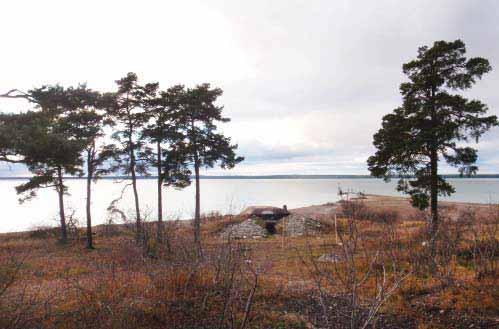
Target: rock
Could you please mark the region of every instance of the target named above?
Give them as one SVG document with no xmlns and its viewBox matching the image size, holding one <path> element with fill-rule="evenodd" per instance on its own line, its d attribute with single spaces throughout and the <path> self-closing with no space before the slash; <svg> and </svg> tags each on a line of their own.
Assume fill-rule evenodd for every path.
<svg viewBox="0 0 499 329">
<path fill-rule="evenodd" d="M 332 253 L 328 253 L 330 254 L 324 254 L 319 257 L 318 257 L 317 261 L 322 262 L 331 262 L 336 263 L 334 262 L 339 262 L 343 259 L 340 256 Z"/>
<path fill-rule="evenodd" d="M 318 234 L 322 228 L 322 224 L 318 221 L 314 219 L 300 215 L 295 214 L 291 214 L 280 221 L 277 225 L 277 231 L 285 235 L 290 236 L 296 236 L 311 235 Z"/>
<path fill-rule="evenodd" d="M 254 218 L 249 218 L 241 223 L 232 225 L 230 226 L 222 232 L 221 236 L 226 239 L 230 237 L 232 239 L 262 238 L 268 235 L 267 230 L 259 224 L 258 219 Z"/>
</svg>

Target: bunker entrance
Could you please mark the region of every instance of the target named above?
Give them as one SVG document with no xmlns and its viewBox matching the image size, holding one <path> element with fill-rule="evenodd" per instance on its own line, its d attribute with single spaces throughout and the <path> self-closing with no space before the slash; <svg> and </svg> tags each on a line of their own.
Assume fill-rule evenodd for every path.
<svg viewBox="0 0 499 329">
<path fill-rule="evenodd" d="M 265 227 L 265 228 L 270 235 L 272 235 L 276 234 L 276 226 L 275 228 L 276 223 L 274 222 L 266 222 Z"/>
</svg>

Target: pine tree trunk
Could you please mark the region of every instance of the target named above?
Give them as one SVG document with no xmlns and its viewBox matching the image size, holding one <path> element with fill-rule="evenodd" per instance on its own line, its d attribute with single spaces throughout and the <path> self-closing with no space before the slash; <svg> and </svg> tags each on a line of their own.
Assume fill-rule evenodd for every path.
<svg viewBox="0 0 499 329">
<path fill-rule="evenodd" d="M 201 253 L 201 249 L 200 226 L 201 222 L 200 213 L 200 189 L 199 166 L 199 161 L 195 159 L 195 165 L 194 163 L 195 170 L 196 192 L 196 197 L 195 195 L 196 201 L 195 209 L 194 232 L 194 240 L 199 253 Z"/>
<path fill-rule="evenodd" d="M 157 142 L 157 176 L 158 174 L 157 183 L 158 210 L 157 221 L 157 239 L 158 243 L 162 243 L 163 239 L 163 218 L 162 195 L 162 185 L 163 181 L 162 174 L 162 163 L 161 150 L 161 146 L 159 142 Z"/>
<path fill-rule="evenodd" d="M 436 241 L 438 230 L 439 223 L 438 204 L 438 154 L 435 149 L 431 151 L 430 161 L 431 171 L 430 202 L 431 215 L 430 234 L 430 246 L 432 257 L 436 254 Z"/>
<path fill-rule="evenodd" d="M 130 136 L 129 140 L 130 146 L 130 170 L 131 174 L 133 191 L 134 195 L 134 199 L 136 215 L 136 239 L 138 243 L 142 236 L 142 227 L 140 210 L 138 193 L 137 189 L 136 168 L 135 157 L 134 150 L 132 146 L 133 144 Z"/>
<path fill-rule="evenodd" d="M 94 249 L 93 242 L 92 230 L 91 209 L 91 187 L 93 176 L 93 171 L 94 171 L 92 163 L 93 161 L 93 155 L 94 149 L 92 148 L 91 150 L 87 150 L 87 182 L 86 191 L 87 195 L 86 202 L 86 213 L 87 225 L 86 229 L 87 241 L 87 249 Z"/>
<path fill-rule="evenodd" d="M 439 221 L 438 210 L 438 154 L 436 136 L 433 136 L 430 147 L 430 181 L 430 205 L 431 213 L 430 236 L 430 249 L 433 261 L 436 254 L 436 237 L 438 230 Z M 436 119 L 437 109 L 435 101 L 436 87 L 433 85 L 431 92 L 431 104 L 432 108 L 431 115 L 431 126 L 432 130 L 438 129 L 437 117 Z"/>
<path fill-rule="evenodd" d="M 61 224 L 61 242 L 65 244 L 65 243 L 69 242 L 68 241 L 66 222 L 65 216 L 64 201 L 64 189 L 62 173 L 62 168 L 58 166 L 57 171 L 58 179 L 57 188 L 59 204 L 60 226 Z"/>
<path fill-rule="evenodd" d="M 133 165 L 131 166 L 132 186 L 134 195 L 134 199 L 136 215 L 136 236 L 138 242 L 142 236 L 142 232 L 140 210 L 138 194 L 137 187 L 137 183 L 135 169 L 135 164 L 133 160 Z"/>
</svg>

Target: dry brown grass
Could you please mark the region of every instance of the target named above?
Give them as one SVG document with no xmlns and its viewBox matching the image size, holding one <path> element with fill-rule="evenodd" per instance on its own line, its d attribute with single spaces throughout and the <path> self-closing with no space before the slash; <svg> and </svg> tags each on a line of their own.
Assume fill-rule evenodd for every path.
<svg viewBox="0 0 499 329">
<path fill-rule="evenodd" d="M 269 238 L 227 244 L 217 237 L 224 227 L 242 219 L 228 216 L 217 216 L 203 220 L 204 257 L 200 260 L 192 246 L 190 225 L 182 223 L 170 227 L 171 252 L 151 241 L 146 254 L 143 246 L 133 242 L 133 236 L 124 229 L 109 237 L 100 231 L 95 238 L 96 250 L 85 250 L 83 241 L 76 241 L 68 246 L 59 245 L 55 238 L 33 236 L 28 233 L 0 235 L 0 328 L 308 328 L 320 312 L 315 277 L 317 273 L 311 262 L 324 253 L 334 252 L 341 253 L 341 247 L 336 244 L 334 231 L 313 237 L 284 237 L 276 235 Z M 485 328 L 499 324 L 497 268 L 498 211 L 494 208 L 482 209 L 459 221 L 450 218 L 444 226 L 446 234 L 442 235 L 438 260 L 439 272 L 431 275 L 426 268 L 428 253 L 424 245 L 426 238 L 423 218 L 399 219 L 392 221 L 379 220 L 387 204 L 378 204 L 369 209 L 379 217 L 356 221 L 356 227 L 363 240 L 363 251 L 354 255 L 359 274 L 376 264 L 368 262 L 369 251 L 382 250 L 396 258 L 398 266 L 410 273 L 401 286 L 383 305 L 377 327 L 430 328 Z M 377 282 L 374 276 L 364 283 L 360 301 L 376 288 Z M 329 285 L 326 291 L 332 302 L 343 287 Z M 348 219 L 339 217 L 338 226 L 341 235 L 347 232 Z M 407 205 L 399 203 L 395 210 L 400 214 Z M 344 271 L 349 268 L 340 263 L 336 270 Z"/>
</svg>

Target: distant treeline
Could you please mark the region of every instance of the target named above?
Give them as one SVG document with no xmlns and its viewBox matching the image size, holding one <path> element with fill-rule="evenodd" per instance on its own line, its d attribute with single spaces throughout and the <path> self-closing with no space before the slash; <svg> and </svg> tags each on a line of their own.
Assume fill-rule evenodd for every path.
<svg viewBox="0 0 499 329">
<path fill-rule="evenodd" d="M 247 175 L 199 175 L 200 179 L 243 179 L 367 179 L 369 178 L 376 179 L 378 178 L 368 175 L 257 175 L 253 176 Z M 444 178 L 457 179 L 497 178 L 499 178 L 499 174 L 479 174 L 471 176 L 468 176 L 456 174 L 440 175 Z M 123 179 L 128 179 L 131 177 L 125 176 L 104 176 L 100 179 L 118 180 Z M 0 180 L 23 180 L 30 179 L 30 177 L 25 177 L 19 176 L 17 177 L 0 177 Z M 156 180 L 158 176 L 153 175 L 151 176 L 137 176 L 136 179 L 151 179 Z M 86 179 L 83 177 L 68 176 L 64 179 Z M 405 177 L 406 178 L 415 178 L 415 176 Z M 397 177 L 392 177 L 393 179 L 397 179 Z M 192 176 L 191 179 L 195 177 Z"/>
</svg>

